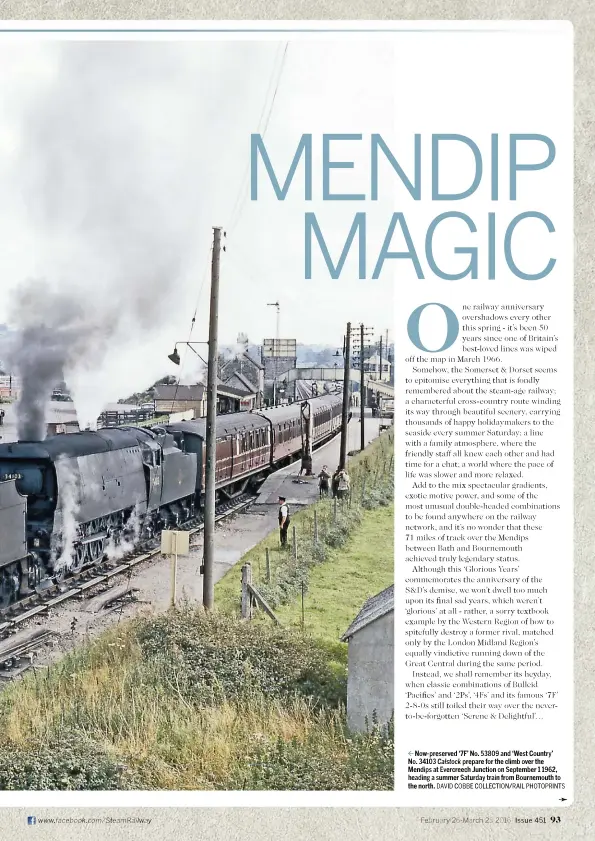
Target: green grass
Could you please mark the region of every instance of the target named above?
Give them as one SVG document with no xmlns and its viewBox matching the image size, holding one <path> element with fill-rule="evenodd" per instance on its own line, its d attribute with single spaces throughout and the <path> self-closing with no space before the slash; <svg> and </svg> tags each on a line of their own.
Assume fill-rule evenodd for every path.
<svg viewBox="0 0 595 841">
<path fill-rule="evenodd" d="M 308 589 L 304 599 L 305 632 L 328 643 L 336 643 L 359 611 L 364 601 L 392 584 L 394 579 L 394 505 L 365 512 L 362 519 L 345 546 L 330 551 L 326 561 L 312 569 Z M 301 627 L 301 598 L 292 603 L 277 608 L 275 612 L 283 625 Z"/>
<path fill-rule="evenodd" d="M 271 576 L 274 576 L 276 570 L 284 558 L 286 553 L 279 548 L 279 530 L 275 527 L 268 536 L 242 557 L 215 586 L 215 603 L 219 611 L 229 614 L 239 614 L 241 597 L 241 569 L 244 564 L 250 563 L 252 568 L 253 582 L 257 587 L 259 582 L 264 580 L 265 572 L 265 560 L 266 548 L 269 548 L 271 571 Z M 292 523 L 298 527 L 299 513 L 292 516 Z"/>
<path fill-rule="evenodd" d="M 94 789 L 224 790 L 251 789 L 356 789 L 373 790 L 393 788 L 393 734 L 350 734 L 345 725 L 345 680 L 335 675 L 325 649 L 290 629 L 254 624 L 187 606 L 164 614 L 125 621 L 46 669 L 26 677 L 0 694 L 0 786 L 1 790 Z"/>
</svg>

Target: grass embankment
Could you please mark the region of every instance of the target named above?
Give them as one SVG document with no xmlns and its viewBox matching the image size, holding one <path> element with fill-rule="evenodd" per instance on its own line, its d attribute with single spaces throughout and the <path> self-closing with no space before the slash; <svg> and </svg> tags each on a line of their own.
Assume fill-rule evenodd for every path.
<svg viewBox="0 0 595 841">
<path fill-rule="evenodd" d="M 188 606 L 156 617 L 146 616 L 122 623 L 49 668 L 33 674 L 0 694 L 0 789 L 217 789 L 370 790 L 393 788 L 393 733 L 352 734 L 346 728 L 346 645 L 337 641 L 366 598 L 392 581 L 392 438 L 386 435 L 351 465 L 352 501 L 336 508 L 329 501 L 317 505 L 318 539 L 314 541 L 312 509 L 295 515 L 298 553 L 273 551 L 271 581 L 259 582 L 257 556 L 264 565 L 263 544 L 250 552 L 257 585 L 263 589 L 284 624 L 277 628 L 267 621 L 241 622 L 234 614 L 239 600 L 240 580 L 236 570 L 218 585 L 216 599 L 220 610 L 227 605 L 230 616 L 218 611 L 209 615 Z M 301 623 L 301 582 L 305 590 L 306 633 L 290 626 Z M 276 547 L 277 532 L 266 542 Z"/>
<path fill-rule="evenodd" d="M 353 535 L 343 547 L 331 551 L 325 562 L 312 570 L 304 602 L 304 623 L 306 633 L 330 643 L 339 640 L 367 598 L 388 587 L 394 580 L 394 505 L 367 511 L 363 516 Z M 276 614 L 282 624 L 300 628 L 302 619 L 301 597 L 288 604 L 277 607 Z"/>
<path fill-rule="evenodd" d="M 329 667 L 342 680 L 346 680 L 348 649 L 340 639 L 366 599 L 384 589 L 394 581 L 394 499 L 392 457 L 393 431 L 389 430 L 350 462 L 351 499 L 343 502 L 325 499 L 292 515 L 297 548 L 281 549 L 277 529 L 250 551 L 216 586 L 216 601 L 220 609 L 237 616 L 241 606 L 241 568 L 246 562 L 251 564 L 253 582 L 269 603 L 283 626 L 299 629 L 314 644 L 325 648 Z M 266 575 L 266 552 L 268 548 L 270 563 L 270 580 Z M 259 613 L 254 621 L 271 622 L 264 613 Z"/>
<path fill-rule="evenodd" d="M 0 694 L 0 789 L 323 789 L 387 789 L 392 787 L 392 742 L 379 733 L 357 736 L 347 733 L 342 707 L 346 689 L 327 662 L 326 652 L 294 632 L 215 614 L 209 616 L 187 607 L 155 618 L 142 618 L 124 623 L 48 669 L 30 677 Z"/>
<path fill-rule="evenodd" d="M 298 558 L 295 564 L 292 549 L 281 550 L 277 529 L 246 554 L 215 586 L 216 604 L 222 612 L 239 615 L 241 594 L 241 567 L 248 562 L 251 566 L 253 582 L 275 609 L 301 596 L 301 582 L 306 582 L 312 598 L 311 582 L 320 583 L 319 590 L 325 589 L 336 594 L 343 588 L 342 573 L 347 571 L 351 582 L 361 573 L 360 597 L 367 590 L 363 580 L 371 582 L 368 595 L 372 595 L 377 578 L 375 572 L 377 563 L 384 564 L 383 542 L 372 539 L 372 552 L 368 552 L 365 538 L 358 541 L 357 550 L 347 549 L 350 558 L 345 558 L 344 545 L 350 534 L 359 527 L 363 514 L 369 524 L 375 521 L 367 515 L 371 510 L 391 504 L 393 497 L 393 430 L 389 429 L 373 442 L 366 450 L 351 459 L 348 466 L 351 482 L 351 500 L 335 507 L 334 500 L 323 500 L 306 508 L 291 513 L 291 522 L 296 531 Z M 386 588 L 393 580 L 394 540 L 392 530 L 392 518 L 385 514 L 381 521 L 385 523 L 385 534 L 389 540 L 386 550 L 390 572 L 387 578 L 380 576 Z M 314 574 L 314 567 L 328 559 L 330 563 L 324 567 L 328 572 L 327 578 L 319 577 L 320 569 Z M 328 619 L 333 632 L 339 627 L 344 616 L 337 615 L 337 622 L 329 612 Z M 270 582 L 266 581 L 266 548 L 270 551 Z M 374 528 L 363 524 L 361 533 L 370 538 Z M 314 542 L 314 510 L 317 516 L 318 541 Z M 363 551 L 365 570 L 357 558 L 356 551 Z M 377 557 L 372 563 L 368 562 L 375 551 Z M 335 548 L 341 551 L 328 556 Z M 288 538 L 292 539 L 292 527 Z"/>
</svg>

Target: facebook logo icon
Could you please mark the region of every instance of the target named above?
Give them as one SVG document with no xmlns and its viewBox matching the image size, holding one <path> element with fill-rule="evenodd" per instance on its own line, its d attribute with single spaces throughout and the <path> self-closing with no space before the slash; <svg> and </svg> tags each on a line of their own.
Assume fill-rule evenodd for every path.
<svg viewBox="0 0 595 841">
<path fill-rule="evenodd" d="M 28 816 L 27 821 L 28 821 L 28 825 L 35 825 L 36 823 L 36 817 L 34 816 Z"/>
</svg>

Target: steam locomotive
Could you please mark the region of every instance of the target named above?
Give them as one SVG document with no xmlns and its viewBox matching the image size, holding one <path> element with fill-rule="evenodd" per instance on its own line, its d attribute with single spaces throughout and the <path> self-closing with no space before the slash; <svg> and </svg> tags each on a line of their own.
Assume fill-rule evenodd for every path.
<svg viewBox="0 0 595 841">
<path fill-rule="evenodd" d="M 201 419 L 146 429 L 125 427 L 50 436 L 41 441 L 0 444 L 0 607 L 4 607 L 49 582 L 122 553 L 124 548 L 151 538 L 163 528 L 173 528 L 193 517 L 203 504 L 205 480 L 206 421 Z M 219 415 L 216 420 L 216 491 L 219 498 L 233 498 L 277 468 L 291 461 L 303 449 L 308 438 L 313 447 L 322 444 L 341 428 L 342 396 L 326 395 L 308 401 L 262 411 Z"/>
</svg>

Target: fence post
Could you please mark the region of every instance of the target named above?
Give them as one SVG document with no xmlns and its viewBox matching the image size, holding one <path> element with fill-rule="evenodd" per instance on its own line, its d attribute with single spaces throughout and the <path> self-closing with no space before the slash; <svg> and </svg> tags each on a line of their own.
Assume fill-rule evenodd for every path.
<svg viewBox="0 0 595 841">
<path fill-rule="evenodd" d="M 314 544 L 316 545 L 318 542 L 318 524 L 317 511 L 315 507 L 314 510 Z"/>
<path fill-rule="evenodd" d="M 304 600 L 304 582 L 302 579 L 301 586 L 301 620 L 302 634 L 305 629 L 305 623 Z"/>
<path fill-rule="evenodd" d="M 296 527 L 294 526 L 292 527 L 293 543 L 293 557 L 295 562 L 297 563 L 297 550 L 296 531 Z"/>
<path fill-rule="evenodd" d="M 241 610 L 241 615 L 243 619 L 251 619 L 251 595 L 248 589 L 248 585 L 252 583 L 251 567 L 250 564 L 245 564 L 242 568 L 242 587 Z"/>
<path fill-rule="evenodd" d="M 365 496 L 366 482 L 366 477 L 364 474 L 362 485 L 361 500 L 361 504 L 363 505 L 364 500 Z"/>
<path fill-rule="evenodd" d="M 266 583 L 270 583 L 271 576 L 270 565 L 270 561 L 269 548 L 265 548 L 265 561 Z"/>
<path fill-rule="evenodd" d="M 336 525 L 337 517 L 337 499 L 335 496 L 334 503 L 333 521 Z"/>
</svg>

